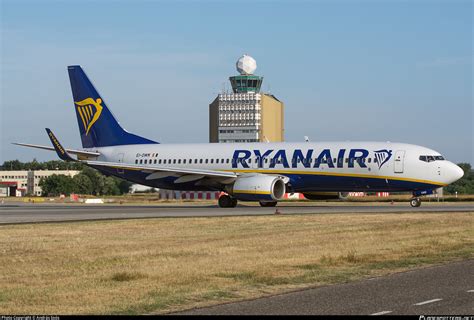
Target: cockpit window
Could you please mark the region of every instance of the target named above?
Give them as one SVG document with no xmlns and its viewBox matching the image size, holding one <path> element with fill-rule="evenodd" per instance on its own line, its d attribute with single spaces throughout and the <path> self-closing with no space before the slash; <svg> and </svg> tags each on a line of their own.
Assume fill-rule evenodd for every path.
<svg viewBox="0 0 474 320">
<path fill-rule="evenodd" d="M 435 156 L 429 155 L 421 155 L 420 157 L 419 155 L 419 160 L 426 162 L 431 162 L 439 160 L 445 160 L 443 156 L 439 155 Z"/>
</svg>

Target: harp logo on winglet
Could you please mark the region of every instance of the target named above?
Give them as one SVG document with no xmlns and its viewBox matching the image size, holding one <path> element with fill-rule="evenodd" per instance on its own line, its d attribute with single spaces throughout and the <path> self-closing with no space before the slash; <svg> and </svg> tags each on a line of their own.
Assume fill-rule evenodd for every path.
<svg viewBox="0 0 474 320">
<path fill-rule="evenodd" d="M 82 121 L 87 136 L 94 123 L 99 119 L 103 108 L 101 105 L 102 101 L 103 100 L 99 98 L 95 100 L 91 98 L 87 98 L 74 104 L 77 106 L 77 110 Z"/>
</svg>

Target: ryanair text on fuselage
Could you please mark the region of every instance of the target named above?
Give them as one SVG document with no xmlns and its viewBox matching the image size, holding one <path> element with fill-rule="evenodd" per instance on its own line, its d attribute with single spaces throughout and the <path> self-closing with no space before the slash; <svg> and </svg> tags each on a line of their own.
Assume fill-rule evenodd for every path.
<svg viewBox="0 0 474 320">
<path fill-rule="evenodd" d="M 284 168 L 295 168 L 300 167 L 311 168 L 318 168 L 323 164 L 330 168 L 343 168 L 345 163 L 347 168 L 354 168 L 356 162 L 362 168 L 367 168 L 366 159 L 369 155 L 369 151 L 365 149 L 340 149 L 333 154 L 330 149 L 325 149 L 317 153 L 314 149 L 310 149 L 303 151 L 299 149 L 294 150 L 290 160 L 285 149 L 275 150 L 271 149 L 263 151 L 259 150 L 244 150 L 235 150 L 232 159 L 232 167 L 235 168 L 241 167 L 246 169 L 250 167 L 249 163 L 255 158 L 256 167 L 263 168 L 265 163 L 269 163 L 269 168 L 274 168 L 278 165 Z M 382 150 L 374 151 L 375 157 L 374 162 L 378 164 L 379 169 L 391 158 L 392 150 Z"/>
</svg>

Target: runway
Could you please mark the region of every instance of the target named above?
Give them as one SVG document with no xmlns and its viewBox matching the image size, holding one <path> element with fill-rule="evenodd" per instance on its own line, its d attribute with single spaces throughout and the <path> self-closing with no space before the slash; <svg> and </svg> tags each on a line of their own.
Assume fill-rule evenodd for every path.
<svg viewBox="0 0 474 320">
<path fill-rule="evenodd" d="M 306 314 L 331 315 L 405 315 L 409 314 L 422 315 L 474 315 L 474 259 L 435 267 L 430 267 L 402 273 L 345 284 L 328 286 L 305 290 L 242 302 L 225 304 L 212 307 L 189 310 L 179 313 L 189 315 L 249 315 L 253 314 L 264 315 L 302 315 Z"/>
<path fill-rule="evenodd" d="M 73 205 L 55 204 L 32 204 L 17 203 L 0 205 L 0 224 L 32 223 L 97 220 L 120 219 L 153 218 L 184 217 L 212 217 L 235 216 L 264 215 L 274 215 L 277 208 L 280 214 L 329 214 L 352 213 L 368 213 L 375 214 L 382 213 L 427 212 L 474 212 L 474 203 L 449 203 L 444 204 L 432 203 L 424 203 L 420 208 L 411 208 L 407 203 L 385 204 L 379 204 L 319 203 L 313 206 L 287 203 L 280 204 L 275 208 L 263 208 L 258 206 L 240 205 L 235 208 L 219 208 L 215 205 L 191 204 L 161 205 L 93 205 L 77 204 Z"/>
</svg>

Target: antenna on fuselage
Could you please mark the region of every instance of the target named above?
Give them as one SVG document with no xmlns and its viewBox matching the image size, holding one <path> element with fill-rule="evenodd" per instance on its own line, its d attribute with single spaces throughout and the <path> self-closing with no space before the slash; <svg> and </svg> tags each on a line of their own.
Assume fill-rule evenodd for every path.
<svg viewBox="0 0 474 320">
<path fill-rule="evenodd" d="M 310 140 L 308 136 L 304 136 L 305 143 L 306 142 L 310 142 Z"/>
</svg>

